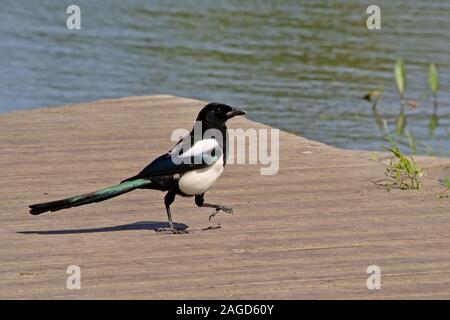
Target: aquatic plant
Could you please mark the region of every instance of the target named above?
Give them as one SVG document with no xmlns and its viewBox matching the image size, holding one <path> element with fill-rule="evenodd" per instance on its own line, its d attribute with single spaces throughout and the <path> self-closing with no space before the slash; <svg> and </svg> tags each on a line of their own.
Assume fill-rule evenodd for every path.
<svg viewBox="0 0 450 320">
<path fill-rule="evenodd" d="M 407 122 L 404 108 L 405 104 L 406 77 L 406 71 L 403 59 L 397 59 L 397 60 L 394 66 L 394 71 L 395 79 L 397 87 L 400 97 L 400 112 L 398 117 L 396 123 L 397 134 L 403 135 L 405 127 Z"/>
<path fill-rule="evenodd" d="M 424 171 L 419 167 L 412 156 L 407 156 L 403 154 L 395 141 L 391 137 L 386 137 L 386 139 L 390 144 L 386 149 L 392 153 L 393 157 L 385 171 L 386 178 L 379 180 L 371 181 L 375 184 L 389 190 L 396 188 L 402 190 L 417 190 L 421 188 L 420 179 L 424 174 Z"/>
<path fill-rule="evenodd" d="M 430 131 L 430 135 L 431 137 L 434 133 L 435 129 L 438 127 L 439 123 L 439 119 L 437 113 L 438 107 L 438 103 L 437 96 L 439 91 L 440 85 L 439 76 L 437 68 L 435 64 L 430 64 L 429 69 L 428 75 L 430 88 L 431 90 L 431 94 L 433 102 L 433 113 L 430 119 L 429 127 Z"/>
<path fill-rule="evenodd" d="M 362 98 L 370 102 L 372 102 L 372 111 L 378 125 L 381 130 L 383 127 L 383 119 L 377 108 L 378 105 L 382 95 L 382 89 L 379 89 L 375 90 L 371 90 Z"/>
<path fill-rule="evenodd" d="M 437 195 L 437 198 L 440 199 L 445 198 L 449 198 L 450 196 L 450 178 L 447 177 L 447 178 L 439 180 L 439 182 L 445 189 Z"/>
</svg>

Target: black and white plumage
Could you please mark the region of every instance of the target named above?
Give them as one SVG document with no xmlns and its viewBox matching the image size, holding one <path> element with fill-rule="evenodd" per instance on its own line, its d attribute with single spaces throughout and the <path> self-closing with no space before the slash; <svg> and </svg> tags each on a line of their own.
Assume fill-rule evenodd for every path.
<svg viewBox="0 0 450 320">
<path fill-rule="evenodd" d="M 247 112 L 219 103 L 210 103 L 203 108 L 196 119 L 196 123 L 190 134 L 183 138 L 169 151 L 154 160 L 138 174 L 123 181 L 118 185 L 90 193 L 78 196 L 56 201 L 31 205 L 30 213 L 35 215 L 48 211 L 55 211 L 85 204 L 103 201 L 135 189 L 154 189 L 168 192 L 164 200 L 169 222 L 169 231 L 177 233 L 184 231 L 175 229 L 171 215 L 170 206 L 177 195 L 186 196 L 195 196 L 195 202 L 198 206 L 215 208 L 210 218 L 220 211 L 231 213 L 232 209 L 220 205 L 208 204 L 204 202 L 204 195 L 219 177 L 222 173 L 226 162 L 228 139 L 226 121 L 238 115 L 243 115 Z"/>
</svg>

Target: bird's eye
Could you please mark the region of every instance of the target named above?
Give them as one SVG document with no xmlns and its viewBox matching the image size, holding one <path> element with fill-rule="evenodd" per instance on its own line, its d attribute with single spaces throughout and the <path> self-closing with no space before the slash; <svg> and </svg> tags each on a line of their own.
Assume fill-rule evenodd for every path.
<svg viewBox="0 0 450 320">
<path fill-rule="evenodd" d="M 222 111 L 220 107 L 219 106 L 216 110 L 216 113 L 221 113 L 221 111 Z"/>
</svg>

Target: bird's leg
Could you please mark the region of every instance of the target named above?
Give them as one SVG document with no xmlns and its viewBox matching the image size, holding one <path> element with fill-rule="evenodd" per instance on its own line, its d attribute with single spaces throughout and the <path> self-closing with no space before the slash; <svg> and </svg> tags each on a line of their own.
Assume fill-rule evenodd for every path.
<svg viewBox="0 0 450 320">
<path fill-rule="evenodd" d="M 187 233 L 187 231 L 183 230 L 176 229 L 173 222 L 171 214 L 170 206 L 173 202 L 176 194 L 170 191 L 166 194 L 166 195 L 164 200 L 168 218 L 169 228 L 160 228 L 155 231 L 159 232 L 170 231 L 170 232 L 175 233 Z"/>
<path fill-rule="evenodd" d="M 195 198 L 195 202 L 197 206 L 202 207 L 210 207 L 215 209 L 211 214 L 209 217 L 209 220 L 215 216 L 219 211 L 223 211 L 223 212 L 231 214 L 233 213 L 233 209 L 231 208 L 226 207 L 222 205 L 220 205 L 204 203 L 204 194 L 200 195 L 196 195 Z"/>
</svg>

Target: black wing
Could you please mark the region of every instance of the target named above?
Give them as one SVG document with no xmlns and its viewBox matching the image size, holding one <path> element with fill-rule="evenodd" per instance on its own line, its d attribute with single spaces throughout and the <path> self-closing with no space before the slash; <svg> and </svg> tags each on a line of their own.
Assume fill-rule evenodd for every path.
<svg viewBox="0 0 450 320">
<path fill-rule="evenodd" d="M 190 152 L 184 153 L 184 149 L 189 141 L 185 141 L 181 140 L 177 145 L 167 153 L 155 159 L 148 165 L 137 175 L 123 181 L 127 181 L 155 176 L 162 176 L 185 173 L 190 170 L 199 169 L 209 166 L 219 159 L 222 154 L 221 149 L 217 148 L 196 148 L 196 150 L 191 149 Z"/>
</svg>

